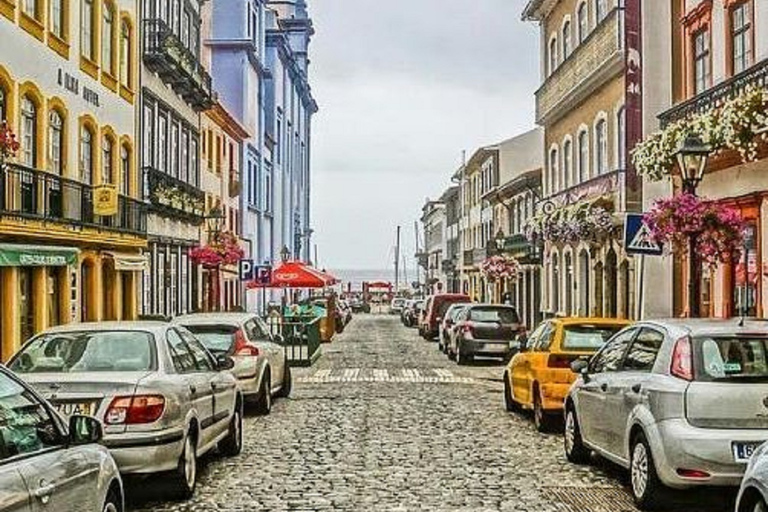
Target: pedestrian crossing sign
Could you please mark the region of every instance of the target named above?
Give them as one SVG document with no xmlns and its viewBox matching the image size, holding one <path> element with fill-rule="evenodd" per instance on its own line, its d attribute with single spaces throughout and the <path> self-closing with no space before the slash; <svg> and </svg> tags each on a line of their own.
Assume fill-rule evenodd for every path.
<svg viewBox="0 0 768 512">
<path fill-rule="evenodd" d="M 644 214 L 627 214 L 625 224 L 624 242 L 625 246 L 625 250 L 627 254 L 653 255 L 661 255 L 663 252 L 663 246 L 653 239 L 650 229 L 644 221 Z"/>
</svg>

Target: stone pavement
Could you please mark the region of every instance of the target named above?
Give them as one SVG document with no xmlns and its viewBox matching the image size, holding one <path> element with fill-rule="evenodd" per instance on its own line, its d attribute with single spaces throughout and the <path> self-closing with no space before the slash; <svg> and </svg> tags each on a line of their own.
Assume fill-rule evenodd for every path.
<svg viewBox="0 0 768 512">
<path fill-rule="evenodd" d="M 459 367 L 437 351 L 435 344 L 423 341 L 414 330 L 403 328 L 395 317 L 358 315 L 342 336 L 323 348 L 324 354 L 313 368 L 295 370 L 295 388 L 290 398 L 276 401 L 270 417 L 249 416 L 246 420 L 243 454 L 229 460 L 213 455 L 200 468 L 201 474 L 196 496 L 188 502 L 164 502 L 162 489 L 145 483 L 128 485 L 129 509 L 135 512 L 332 510 L 359 511 L 447 511 L 625 512 L 635 510 L 624 488 L 627 479 L 620 470 L 605 462 L 592 466 L 575 466 L 564 460 L 560 435 L 536 433 L 528 417 L 506 413 L 502 403 L 501 364 L 490 361 Z M 689 494 L 669 508 L 677 512 L 730 511 L 733 507 L 723 493 L 697 492 L 692 504 Z"/>
</svg>

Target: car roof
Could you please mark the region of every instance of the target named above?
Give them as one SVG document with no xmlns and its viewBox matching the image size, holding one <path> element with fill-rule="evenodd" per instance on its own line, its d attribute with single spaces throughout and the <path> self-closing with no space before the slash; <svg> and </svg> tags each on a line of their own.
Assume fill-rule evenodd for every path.
<svg viewBox="0 0 768 512">
<path fill-rule="evenodd" d="M 553 318 L 552 321 L 565 325 L 595 324 L 596 325 L 628 325 L 632 324 L 632 321 L 624 319 L 597 317 L 564 317 L 562 318 Z"/>
<path fill-rule="evenodd" d="M 110 321 L 108 322 L 82 322 L 65 324 L 49 328 L 43 331 L 42 334 L 90 331 L 149 331 L 156 332 L 161 331 L 171 325 L 170 323 L 158 321 Z"/>
<path fill-rule="evenodd" d="M 173 323 L 177 324 L 186 325 L 221 324 L 237 324 L 245 322 L 257 315 L 255 313 L 239 312 L 230 312 L 226 313 L 218 312 L 212 312 L 208 313 L 198 313 L 178 316 L 173 319 Z"/>
<path fill-rule="evenodd" d="M 656 319 L 639 322 L 638 325 L 658 326 L 668 331 L 671 336 L 683 336 L 687 335 L 698 336 L 712 335 L 717 336 L 740 334 L 755 334 L 768 336 L 768 322 L 757 319 L 746 319 L 742 320 L 738 318 L 724 319 L 700 318 L 696 319 L 688 318 L 670 318 L 666 319 Z"/>
</svg>

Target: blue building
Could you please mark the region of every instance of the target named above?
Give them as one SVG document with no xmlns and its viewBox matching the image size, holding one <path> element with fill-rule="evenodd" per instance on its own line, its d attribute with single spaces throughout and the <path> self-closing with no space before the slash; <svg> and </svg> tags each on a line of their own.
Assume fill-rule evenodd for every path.
<svg viewBox="0 0 768 512">
<path fill-rule="evenodd" d="M 253 135 L 243 144 L 242 165 L 241 221 L 243 237 L 251 243 L 249 257 L 260 263 L 276 263 L 284 246 L 294 258 L 309 261 L 312 230 L 310 220 L 310 147 L 311 117 L 317 110 L 308 81 L 308 48 L 313 29 L 304 0 L 215 0 L 205 8 L 210 11 L 211 37 L 203 42 L 211 49 L 211 72 L 218 101 Z M 273 297 L 250 293 L 246 304 L 249 310 L 259 308 Z"/>
</svg>

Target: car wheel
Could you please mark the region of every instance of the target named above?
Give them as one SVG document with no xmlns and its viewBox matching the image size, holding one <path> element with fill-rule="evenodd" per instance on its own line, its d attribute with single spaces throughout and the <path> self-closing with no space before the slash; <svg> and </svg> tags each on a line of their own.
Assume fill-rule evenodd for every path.
<svg viewBox="0 0 768 512">
<path fill-rule="evenodd" d="M 564 448 L 567 459 L 572 463 L 579 464 L 586 464 L 589 460 L 590 450 L 584 444 L 581 436 L 579 423 L 575 412 L 572 407 L 568 407 L 565 417 L 564 440 Z"/>
<path fill-rule="evenodd" d="M 534 387 L 533 394 L 533 409 L 534 423 L 537 431 L 544 433 L 549 432 L 552 427 L 551 423 L 552 423 L 550 416 L 543 408 L 539 391 L 537 387 Z"/>
<path fill-rule="evenodd" d="M 122 499 L 116 491 L 112 490 L 108 494 L 101 512 L 121 512 L 122 508 Z"/>
<path fill-rule="evenodd" d="M 256 405 L 257 412 L 262 415 L 267 415 L 270 413 L 272 404 L 271 385 L 271 381 L 269 373 L 267 371 L 262 378 L 261 385 Z"/>
<path fill-rule="evenodd" d="M 197 479 L 197 454 L 196 439 L 194 434 L 191 430 L 185 437 L 183 450 L 177 466 L 175 478 L 176 493 L 180 499 L 190 499 L 193 495 L 196 487 Z"/>
<path fill-rule="evenodd" d="M 220 451 L 226 456 L 235 456 L 241 453 L 243 440 L 243 410 L 240 399 L 238 397 L 236 404 L 229 426 L 228 434 L 219 444 Z"/>
<path fill-rule="evenodd" d="M 509 376 L 507 372 L 505 372 L 503 377 L 504 381 L 504 397 L 505 407 L 508 412 L 517 412 L 521 410 L 520 405 L 515 401 L 513 396 L 511 387 L 509 383 Z"/>
<path fill-rule="evenodd" d="M 664 488 L 657 475 L 650 447 L 644 435 L 640 433 L 635 436 L 633 444 L 631 448 L 630 469 L 630 481 L 633 498 L 638 507 L 643 510 L 655 510 L 662 500 L 661 495 L 663 494 Z"/>
<path fill-rule="evenodd" d="M 286 359 L 284 367 L 284 371 L 283 382 L 280 390 L 278 394 L 281 398 L 285 398 L 289 397 L 292 389 L 292 374 L 291 367 Z"/>
</svg>

